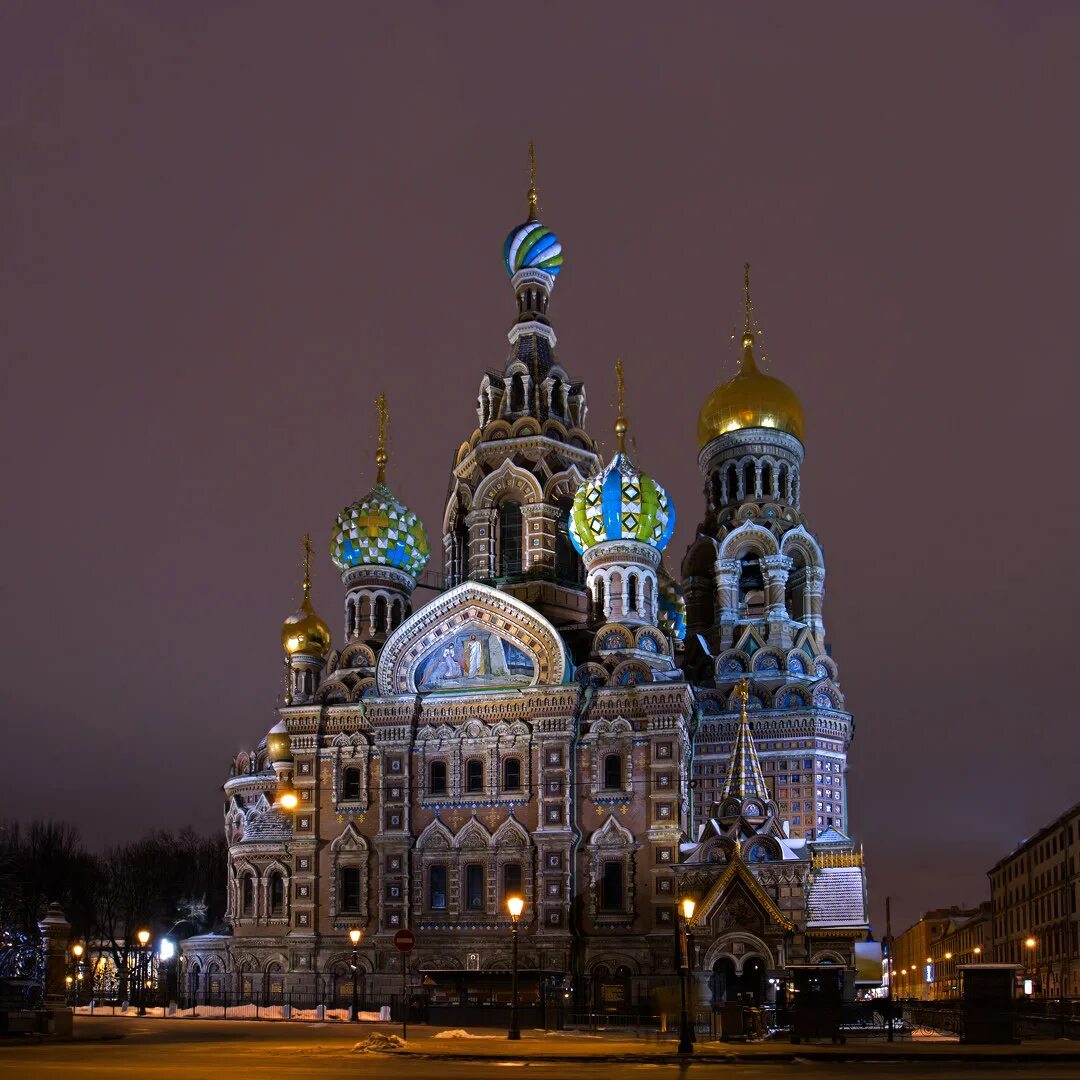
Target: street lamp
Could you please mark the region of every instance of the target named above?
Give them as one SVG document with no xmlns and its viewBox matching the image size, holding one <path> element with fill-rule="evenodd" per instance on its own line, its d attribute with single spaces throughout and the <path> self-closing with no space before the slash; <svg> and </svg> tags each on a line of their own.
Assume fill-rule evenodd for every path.
<svg viewBox="0 0 1080 1080">
<path fill-rule="evenodd" d="M 297 791 L 289 783 L 285 783 L 279 786 L 277 800 L 279 805 L 283 810 L 290 811 L 296 810 L 300 801 Z"/>
<path fill-rule="evenodd" d="M 138 980 L 138 1007 L 137 1014 L 141 1016 L 146 1015 L 145 990 L 146 977 L 143 973 L 143 966 L 145 962 L 146 948 L 151 936 L 148 930 L 143 929 L 137 932 L 136 936 L 140 947 L 137 954 L 136 968 Z"/>
<path fill-rule="evenodd" d="M 349 937 L 353 947 L 352 962 L 352 993 L 351 1018 L 354 1022 L 358 1022 L 358 973 L 359 967 L 358 946 L 363 934 L 362 929 L 354 928 L 349 931 Z"/>
<path fill-rule="evenodd" d="M 981 946 L 974 946 L 973 952 L 976 957 L 981 956 L 983 950 Z"/>
<path fill-rule="evenodd" d="M 1029 955 L 1034 959 L 1037 946 L 1037 939 L 1033 936 L 1028 936 L 1024 942 L 1024 946 L 1029 951 Z M 1036 980 L 1038 975 L 1037 967 L 1034 963 L 1030 965 L 1025 964 L 1025 969 L 1029 969 Z M 1027 991 L 1025 986 L 1025 991 L 1031 993 L 1034 997 L 1034 979 L 1027 979 L 1026 982 L 1031 984 L 1031 991 Z"/>
<path fill-rule="evenodd" d="M 75 994 L 74 1003 L 77 1008 L 80 1004 L 82 971 L 82 958 L 84 954 L 84 945 L 77 943 L 72 946 L 72 952 L 74 959 L 74 980 Z"/>
<path fill-rule="evenodd" d="M 518 939 L 519 923 L 525 904 L 524 898 L 520 896 L 509 896 L 506 901 L 512 924 L 512 954 L 511 1017 L 508 1035 L 508 1040 L 520 1040 L 518 988 Z"/>
<path fill-rule="evenodd" d="M 685 941 L 680 967 L 680 992 L 681 996 L 680 1019 L 680 1036 L 678 1048 L 678 1054 L 691 1054 L 693 1050 L 693 1035 L 687 1011 L 687 984 L 689 960 L 690 925 L 696 906 L 694 898 L 684 897 L 680 904 L 684 923 Z"/>
</svg>

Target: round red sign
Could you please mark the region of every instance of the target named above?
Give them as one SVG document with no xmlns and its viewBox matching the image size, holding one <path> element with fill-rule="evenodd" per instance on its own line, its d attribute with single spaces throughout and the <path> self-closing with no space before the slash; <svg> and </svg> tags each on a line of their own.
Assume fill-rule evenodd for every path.
<svg viewBox="0 0 1080 1080">
<path fill-rule="evenodd" d="M 403 953 L 408 953 L 414 948 L 415 942 L 415 935 L 411 930 L 405 929 L 398 930 L 394 937 L 394 943 L 397 949 Z"/>
</svg>

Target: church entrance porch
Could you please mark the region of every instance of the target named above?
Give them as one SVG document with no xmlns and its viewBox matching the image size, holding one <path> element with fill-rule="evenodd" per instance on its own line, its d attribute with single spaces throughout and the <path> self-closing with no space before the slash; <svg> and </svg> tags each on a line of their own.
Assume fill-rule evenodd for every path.
<svg viewBox="0 0 1080 1080">
<path fill-rule="evenodd" d="M 710 982 L 713 1007 L 729 1003 L 735 1003 L 757 1006 L 765 1005 L 767 983 L 765 963 L 758 957 L 748 957 L 739 969 L 730 957 L 722 957 L 713 964 Z"/>
</svg>

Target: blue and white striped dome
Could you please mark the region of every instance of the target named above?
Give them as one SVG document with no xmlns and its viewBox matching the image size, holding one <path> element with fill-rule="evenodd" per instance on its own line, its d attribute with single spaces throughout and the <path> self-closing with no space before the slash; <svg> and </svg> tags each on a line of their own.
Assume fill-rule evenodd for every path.
<svg viewBox="0 0 1080 1080">
<path fill-rule="evenodd" d="M 537 220 L 530 220 L 514 228 L 508 235 L 504 245 L 504 261 L 510 277 L 525 268 L 539 269 L 554 277 L 559 273 L 563 262 L 562 248 L 555 233 Z"/>
</svg>

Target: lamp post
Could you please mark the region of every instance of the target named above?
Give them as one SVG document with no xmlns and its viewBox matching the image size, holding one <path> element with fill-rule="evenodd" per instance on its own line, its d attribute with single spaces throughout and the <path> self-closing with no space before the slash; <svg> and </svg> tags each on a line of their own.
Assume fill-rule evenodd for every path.
<svg viewBox="0 0 1080 1080">
<path fill-rule="evenodd" d="M 512 973 L 511 996 L 511 1015 L 510 1024 L 507 1036 L 509 1040 L 520 1040 L 518 988 L 518 941 L 519 923 L 525 904 L 524 898 L 520 896 L 509 896 L 507 900 L 507 906 L 512 922 Z"/>
<path fill-rule="evenodd" d="M 1031 970 L 1032 974 L 1031 985 L 1031 996 L 1035 997 L 1035 982 L 1038 976 L 1036 952 L 1037 946 L 1037 939 L 1033 936 L 1028 936 L 1024 942 L 1024 946 L 1028 951 L 1027 955 L 1031 958 L 1032 964 L 1025 963 L 1025 970 Z"/>
<path fill-rule="evenodd" d="M 364 932 L 358 928 L 354 928 L 349 931 L 349 938 L 353 946 L 352 959 L 352 985 L 351 1018 L 353 1022 L 358 1022 L 358 975 L 359 965 L 358 946 Z"/>
<path fill-rule="evenodd" d="M 139 943 L 137 955 L 136 969 L 138 982 L 138 1005 L 137 1014 L 141 1016 L 146 1015 L 146 982 L 147 976 L 144 971 L 146 948 L 151 936 L 148 930 L 143 929 L 137 932 L 136 936 Z"/>
<path fill-rule="evenodd" d="M 81 991 L 82 969 L 82 960 L 84 953 L 84 945 L 77 943 L 72 946 L 72 953 L 74 960 L 74 1004 L 77 1008 L 80 1003 Z"/>
<path fill-rule="evenodd" d="M 680 906 L 684 921 L 684 939 L 680 967 L 680 1035 L 678 1047 L 678 1054 L 691 1054 L 693 1050 L 693 1034 L 689 1019 L 687 1005 L 687 985 L 689 962 L 690 922 L 693 916 L 696 904 L 692 898 L 684 897 Z"/>
</svg>

